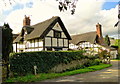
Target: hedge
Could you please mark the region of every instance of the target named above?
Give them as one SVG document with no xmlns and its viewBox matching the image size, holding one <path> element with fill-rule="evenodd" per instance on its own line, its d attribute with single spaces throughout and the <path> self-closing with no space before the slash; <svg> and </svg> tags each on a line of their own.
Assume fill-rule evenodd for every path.
<svg viewBox="0 0 120 84">
<path fill-rule="evenodd" d="M 10 64 L 10 71 L 12 71 L 12 72 L 17 74 L 18 75 L 25 75 L 30 73 L 34 73 L 34 69 L 33 68 L 36 64 L 37 68 L 37 73 L 48 73 L 49 70 L 55 66 L 59 64 L 64 63 L 66 64 L 72 62 L 70 61 L 84 59 L 86 58 L 90 60 L 94 60 L 96 58 L 94 57 L 88 57 L 83 55 L 84 51 L 53 51 L 55 52 L 51 51 L 40 51 L 38 52 L 29 52 L 15 53 L 11 53 L 10 56 L 10 60 L 9 58 Z M 92 61 L 90 61 L 84 65 L 89 66 L 90 64 L 88 64 Z M 93 65 L 95 64 L 92 64 L 93 62 L 91 64 Z"/>
</svg>

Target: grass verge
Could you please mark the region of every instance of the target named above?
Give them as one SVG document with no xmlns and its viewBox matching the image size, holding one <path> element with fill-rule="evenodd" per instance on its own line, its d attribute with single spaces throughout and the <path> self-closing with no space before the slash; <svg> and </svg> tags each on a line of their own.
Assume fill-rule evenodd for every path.
<svg viewBox="0 0 120 84">
<path fill-rule="evenodd" d="M 120 59 L 113 59 L 111 60 L 120 61 Z"/>
<path fill-rule="evenodd" d="M 99 65 L 98 65 L 87 67 L 83 69 L 79 69 L 71 71 L 69 71 L 61 73 L 42 73 L 35 75 L 30 74 L 26 76 L 21 77 L 11 78 L 8 79 L 4 82 L 34 82 L 41 81 L 47 79 L 58 78 L 56 77 L 66 76 L 78 74 L 89 72 L 94 71 L 100 70 L 111 66 L 113 65 L 109 64 L 101 64 Z"/>
</svg>

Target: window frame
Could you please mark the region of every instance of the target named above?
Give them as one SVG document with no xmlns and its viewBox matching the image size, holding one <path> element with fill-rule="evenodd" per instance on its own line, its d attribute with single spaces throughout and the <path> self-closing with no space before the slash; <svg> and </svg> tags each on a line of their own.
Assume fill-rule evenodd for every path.
<svg viewBox="0 0 120 84">
<path fill-rule="evenodd" d="M 54 30 L 54 36 L 53 34 L 54 38 L 61 38 L 61 34 L 62 36 L 61 31 Z M 57 34 L 58 34 L 58 35 L 57 36 Z"/>
</svg>

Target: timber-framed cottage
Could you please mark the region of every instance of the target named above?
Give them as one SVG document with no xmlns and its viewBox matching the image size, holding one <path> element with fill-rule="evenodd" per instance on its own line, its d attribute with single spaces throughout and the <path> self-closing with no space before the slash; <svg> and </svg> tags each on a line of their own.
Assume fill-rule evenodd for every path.
<svg viewBox="0 0 120 84">
<path fill-rule="evenodd" d="M 22 52 L 39 51 L 49 51 L 47 50 L 53 51 L 64 50 L 68 50 L 69 48 L 69 40 L 71 40 L 71 38 L 61 19 L 59 18 L 61 17 L 56 16 L 51 18 L 47 20 L 31 26 L 30 24 L 30 20 L 31 21 L 29 17 L 25 16 L 24 20 L 23 21 L 23 27 L 20 33 L 13 42 L 14 47 L 14 51 L 17 52 Z"/>
</svg>

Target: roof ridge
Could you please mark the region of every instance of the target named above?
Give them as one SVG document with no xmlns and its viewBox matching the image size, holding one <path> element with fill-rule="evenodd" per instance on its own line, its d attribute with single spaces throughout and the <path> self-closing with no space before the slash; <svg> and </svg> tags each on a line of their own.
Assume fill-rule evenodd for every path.
<svg viewBox="0 0 120 84">
<path fill-rule="evenodd" d="M 73 35 L 71 36 L 83 35 L 89 33 L 95 33 L 97 31 L 91 31 L 93 32 L 88 32 L 80 34 Z"/>
<path fill-rule="evenodd" d="M 40 24 L 41 24 L 54 18 L 58 19 L 57 18 L 60 16 L 53 16 L 53 17 L 45 20 L 36 24 L 32 25 L 33 26 Z"/>
</svg>

